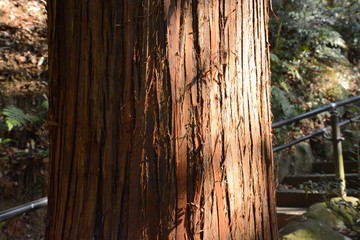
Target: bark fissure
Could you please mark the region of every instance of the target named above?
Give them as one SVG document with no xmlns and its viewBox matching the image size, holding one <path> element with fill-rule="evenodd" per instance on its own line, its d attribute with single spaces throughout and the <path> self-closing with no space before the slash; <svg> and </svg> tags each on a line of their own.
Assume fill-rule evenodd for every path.
<svg viewBox="0 0 360 240">
<path fill-rule="evenodd" d="M 271 119 L 269 105 L 269 66 L 267 38 L 267 0 L 238 1 L 196 0 L 181 1 L 177 0 L 132 0 L 103 2 L 99 0 L 79 2 L 48 0 L 49 13 L 50 95 L 50 120 L 59 125 L 51 129 L 50 175 L 49 217 L 47 239 L 88 239 L 92 237 L 103 239 L 277 239 L 271 148 Z"/>
</svg>

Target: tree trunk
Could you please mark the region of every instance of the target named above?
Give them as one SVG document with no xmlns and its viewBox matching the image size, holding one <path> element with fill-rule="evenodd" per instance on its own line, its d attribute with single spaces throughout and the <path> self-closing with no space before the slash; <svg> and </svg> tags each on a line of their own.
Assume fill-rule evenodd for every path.
<svg viewBox="0 0 360 240">
<path fill-rule="evenodd" d="M 269 100 L 269 47 L 267 43 L 268 0 L 251 1 L 209 0 L 106 0 L 77 1 L 71 0 L 48 0 L 49 28 L 50 114 L 50 173 L 47 239 L 215 239 L 277 239 L 277 231 L 271 136 L 271 116 Z"/>
</svg>

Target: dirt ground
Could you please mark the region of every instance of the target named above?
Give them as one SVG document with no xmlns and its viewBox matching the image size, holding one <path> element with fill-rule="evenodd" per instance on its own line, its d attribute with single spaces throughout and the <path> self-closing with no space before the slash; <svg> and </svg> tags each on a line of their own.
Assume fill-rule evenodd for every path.
<svg viewBox="0 0 360 240">
<path fill-rule="evenodd" d="M 47 115 L 46 106 L 47 100 L 46 96 L 47 88 L 47 56 L 46 25 L 46 2 L 42 0 L 0 0 L 0 126 L 0 211 L 26 203 L 46 196 L 46 170 L 48 146 L 47 132 L 44 126 Z M 45 227 L 46 209 L 41 209 L 0 223 L 0 239 L 42 239 Z M 4 107 L 13 106 L 23 110 L 25 114 L 37 116 L 39 121 L 9 130 L 2 112 Z"/>
</svg>

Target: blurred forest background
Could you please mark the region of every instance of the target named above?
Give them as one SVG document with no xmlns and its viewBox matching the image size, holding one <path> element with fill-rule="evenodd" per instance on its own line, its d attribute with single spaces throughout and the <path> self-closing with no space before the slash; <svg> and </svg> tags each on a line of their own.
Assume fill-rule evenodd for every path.
<svg viewBox="0 0 360 240">
<path fill-rule="evenodd" d="M 273 8 L 269 25 L 271 50 L 272 92 L 272 102 L 273 122 L 286 119 L 323 106 L 330 103 L 347 99 L 359 95 L 360 71 L 360 2 L 356 0 L 306 0 L 302 1 L 290 0 L 273 0 Z M 303 172 L 308 158 L 316 160 L 330 160 L 332 152 L 331 143 L 325 141 L 323 136 L 310 140 L 310 142 L 297 145 L 295 149 L 285 150 L 274 155 L 278 165 L 280 182 L 285 175 Z M 279 145 L 311 133 L 329 125 L 330 112 L 325 112 L 312 118 L 303 120 L 299 123 L 276 129 L 274 133 L 274 145 Z M 359 160 L 359 123 L 347 127 L 343 133 L 347 139 L 343 144 L 345 158 L 351 158 L 355 161 Z M 359 107 L 354 104 L 343 108 L 338 108 L 339 114 L 344 119 L 359 114 Z"/>
<path fill-rule="evenodd" d="M 291 117 L 336 101 L 359 95 L 360 65 L 360 0 L 274 0 L 270 16 L 269 31 L 271 50 L 272 90 L 273 122 Z M 0 211 L 46 196 L 46 190 L 48 143 L 46 130 L 48 103 L 46 95 L 48 83 L 47 73 L 46 4 L 45 0 L 0 0 Z M 40 210 L 0 224 L 0 239 L 41 239 L 44 228 L 45 210 Z M 286 128 L 276 129 L 274 143 L 277 145 L 324 127 L 330 116 L 326 113 Z M 316 158 L 326 158 L 326 146 L 321 139 L 314 139 L 309 144 L 310 150 Z M 276 156 L 278 164 L 282 166 L 280 177 L 295 171 L 292 159 L 283 160 L 283 153 Z M 355 105 L 342 111 L 342 115 L 359 113 Z M 348 130 L 351 139 L 355 139 L 359 133 L 356 125 Z M 347 149 L 350 153 L 358 152 L 356 143 L 349 142 Z M 360 155 L 353 154 L 354 159 Z M 292 155 L 287 152 L 287 157 Z"/>
</svg>

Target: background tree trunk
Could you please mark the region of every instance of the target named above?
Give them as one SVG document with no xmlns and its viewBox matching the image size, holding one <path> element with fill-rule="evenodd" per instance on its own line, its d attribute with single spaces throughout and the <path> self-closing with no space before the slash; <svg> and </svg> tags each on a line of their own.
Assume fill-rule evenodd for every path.
<svg viewBox="0 0 360 240">
<path fill-rule="evenodd" d="M 47 239 L 163 239 L 277 239 L 276 215 L 271 138 L 271 117 L 269 99 L 269 66 L 267 36 L 268 0 L 251 1 L 207 0 L 148 0 L 91 0 L 85 1 L 61 0 L 48 0 L 50 83 L 50 176 Z"/>
</svg>

